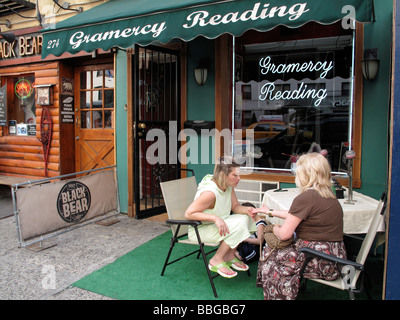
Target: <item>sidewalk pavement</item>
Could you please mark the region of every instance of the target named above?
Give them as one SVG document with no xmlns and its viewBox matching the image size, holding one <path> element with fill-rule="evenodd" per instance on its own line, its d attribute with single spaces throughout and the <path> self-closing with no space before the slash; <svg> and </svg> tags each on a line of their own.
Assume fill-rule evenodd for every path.
<svg viewBox="0 0 400 320">
<path fill-rule="evenodd" d="M 3 218 L 0 217 L 0 300 L 113 300 L 109 298 L 82 289 L 71 287 L 71 284 L 106 265 L 151 239 L 170 229 L 164 222 L 147 219 L 139 220 L 121 214 L 117 216 L 119 222 L 109 226 L 104 226 L 96 224 L 91 224 L 46 240 L 56 244 L 56 245 L 47 249 L 37 252 L 24 248 L 19 248 L 14 215 Z M 6 205 L 12 210 L 11 198 L 4 202 L 4 197 L 0 197 L 0 211 L 5 211 Z"/>
<path fill-rule="evenodd" d="M 9 216 L 13 214 L 13 208 L 11 194 L 11 189 L 9 186 L 5 185 L 0 185 L 0 219 Z"/>
</svg>

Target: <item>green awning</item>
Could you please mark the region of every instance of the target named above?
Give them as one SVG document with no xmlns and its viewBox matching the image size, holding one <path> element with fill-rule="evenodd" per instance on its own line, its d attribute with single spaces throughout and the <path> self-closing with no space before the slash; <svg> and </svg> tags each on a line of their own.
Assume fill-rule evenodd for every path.
<svg viewBox="0 0 400 320">
<path fill-rule="evenodd" d="M 371 22 L 373 10 L 373 0 L 271 0 L 267 1 L 253 0 L 153 0 L 111 0 L 105 3 L 60 22 L 44 30 L 44 35 L 42 59 L 51 54 L 58 56 L 66 52 L 73 54 L 83 51 L 88 52 L 98 49 L 108 50 L 113 47 L 128 48 L 135 44 L 146 45 L 153 43 L 166 43 L 175 38 L 189 41 L 200 35 L 212 39 L 226 33 L 238 36 L 250 29 L 261 31 L 266 31 L 280 25 L 296 28 L 310 21 L 314 21 L 324 24 L 330 24 L 344 18 L 344 27 L 348 26 L 348 17 L 353 17 L 360 22 Z"/>
</svg>

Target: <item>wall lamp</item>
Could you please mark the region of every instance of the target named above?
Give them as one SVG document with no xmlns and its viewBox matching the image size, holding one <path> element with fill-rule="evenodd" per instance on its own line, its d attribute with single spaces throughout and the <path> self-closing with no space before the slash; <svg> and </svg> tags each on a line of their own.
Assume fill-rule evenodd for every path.
<svg viewBox="0 0 400 320">
<path fill-rule="evenodd" d="M 118 51 L 122 51 L 126 52 L 127 50 L 117 46 L 114 46 L 110 48 L 110 52 L 113 53 L 118 53 Z"/>
<path fill-rule="evenodd" d="M 377 53 L 378 49 L 374 48 L 375 49 L 365 49 L 364 52 L 364 59 L 361 61 L 362 65 L 362 70 L 364 77 L 368 80 L 374 80 L 378 72 L 380 60 L 377 57 Z"/>
<path fill-rule="evenodd" d="M 1 29 L 0 31 L 0 35 L 3 36 L 1 37 L 7 41 L 7 42 L 12 43 L 14 42 L 16 38 L 15 34 L 11 32 L 7 32 L 1 33 Z M 0 25 L 5 25 L 9 30 L 11 27 L 11 22 L 7 19 L 5 19 L 5 22 L 0 22 Z"/>
<path fill-rule="evenodd" d="M 83 7 L 78 7 L 78 9 L 76 9 L 69 7 L 72 5 L 68 2 L 64 2 L 62 5 L 58 3 L 60 1 L 58 0 L 53 0 L 54 3 L 61 9 L 67 10 L 74 11 L 79 13 L 83 11 Z"/>
<path fill-rule="evenodd" d="M 9 29 L 10 29 L 12 25 L 11 26 L 11 21 L 7 19 L 5 19 L 5 22 L 0 22 L 0 25 L 4 25 Z"/>
<path fill-rule="evenodd" d="M 195 79 L 198 85 L 202 86 L 203 85 L 204 85 L 207 79 L 208 69 L 205 67 L 199 67 L 195 69 L 194 68 L 194 73 Z"/>
</svg>

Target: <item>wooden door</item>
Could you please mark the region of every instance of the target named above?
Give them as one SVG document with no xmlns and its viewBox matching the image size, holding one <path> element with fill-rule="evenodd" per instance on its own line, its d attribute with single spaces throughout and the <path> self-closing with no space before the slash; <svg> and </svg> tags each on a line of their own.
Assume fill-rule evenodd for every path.
<svg viewBox="0 0 400 320">
<path fill-rule="evenodd" d="M 75 156 L 76 154 L 75 163 L 77 172 L 113 165 L 115 164 L 114 145 L 114 71 L 112 63 L 107 65 L 86 66 L 75 69 Z"/>
</svg>

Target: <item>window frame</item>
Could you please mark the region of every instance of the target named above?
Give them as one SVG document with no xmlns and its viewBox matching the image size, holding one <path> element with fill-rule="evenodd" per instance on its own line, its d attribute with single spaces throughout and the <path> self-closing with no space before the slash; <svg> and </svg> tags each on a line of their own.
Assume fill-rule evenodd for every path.
<svg viewBox="0 0 400 320">
<path fill-rule="evenodd" d="M 90 79 L 86 80 L 86 84 L 80 83 L 78 84 L 79 98 L 80 122 L 81 130 L 92 129 L 114 129 L 113 116 L 115 109 L 114 100 L 115 102 L 115 76 L 114 74 L 113 87 L 107 86 L 106 81 L 107 76 L 105 71 L 112 70 L 107 66 L 105 66 L 100 69 L 93 70 L 91 69 L 81 71 L 81 82 L 83 78 L 82 73 L 90 74 Z M 94 125 L 94 112 L 97 112 L 101 114 L 101 121 L 100 126 Z M 94 82 L 95 74 L 97 78 L 101 75 L 101 86 L 95 86 Z M 109 119 L 112 121 L 108 124 L 106 120 L 106 114 L 110 113 Z M 83 108 L 82 103 L 83 99 L 82 98 L 84 94 L 86 104 Z M 112 101 L 113 108 L 107 107 L 109 101 Z M 101 106 L 95 105 L 95 101 L 99 101 L 101 101 Z M 87 125 L 87 114 L 89 114 L 90 123 Z M 83 124 L 83 115 L 85 115 L 85 127 Z M 100 99 L 95 100 L 96 95 L 102 99 Z M 112 99 L 108 99 L 111 92 Z M 81 88 L 83 84 L 85 87 Z"/>
<path fill-rule="evenodd" d="M 364 26 L 360 23 L 356 23 L 354 34 L 354 64 L 353 99 L 354 100 L 352 117 L 348 120 L 353 123 L 350 140 L 352 147 L 356 154 L 353 164 L 353 188 L 361 188 L 361 179 L 362 123 L 363 89 L 363 78 L 361 64 L 363 58 L 364 40 Z M 246 179 L 255 180 L 264 180 L 277 181 L 285 183 L 294 183 L 295 178 L 292 174 L 262 170 L 246 175 Z M 230 101 L 229 105 L 225 105 L 221 104 L 222 100 L 216 100 L 216 120 L 222 116 L 217 113 L 225 111 L 232 115 L 233 108 L 234 94 L 232 91 L 234 81 L 234 77 L 231 76 L 229 81 L 223 81 L 230 86 L 227 90 L 230 94 Z M 230 61 L 235 61 L 235 55 L 232 37 L 229 43 L 229 49 Z M 341 185 L 348 186 L 348 176 L 336 176 Z M 216 121 L 216 129 L 221 130 L 227 126 L 223 126 L 223 121 Z M 216 69 L 216 78 L 225 79 L 220 75 L 221 69 Z M 221 84 L 216 83 L 216 89 L 221 89 Z M 229 128 L 232 130 L 232 122 L 230 118 Z M 216 54 L 216 58 L 222 57 L 223 53 L 219 55 Z M 230 66 L 231 70 L 234 70 L 234 66 Z M 223 152 L 221 145 L 217 145 Z M 216 48 L 220 47 L 217 44 Z M 230 110 L 225 110 L 230 107 Z"/>
</svg>

